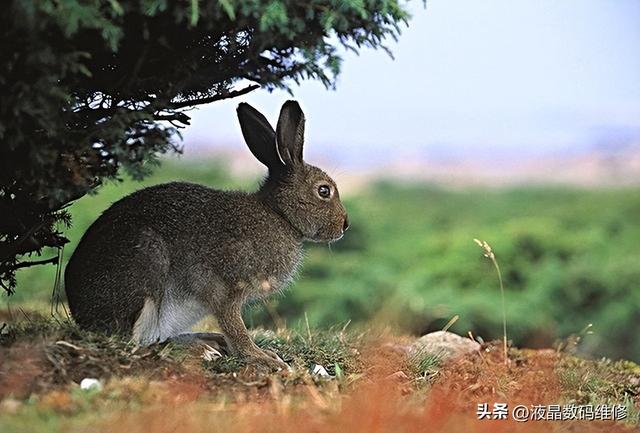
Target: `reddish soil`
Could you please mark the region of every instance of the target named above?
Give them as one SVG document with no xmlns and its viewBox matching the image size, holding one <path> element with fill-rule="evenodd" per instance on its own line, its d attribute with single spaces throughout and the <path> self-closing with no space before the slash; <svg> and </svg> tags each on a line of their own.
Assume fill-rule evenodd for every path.
<svg viewBox="0 0 640 433">
<path fill-rule="evenodd" d="M 231 402 L 219 405 L 204 402 L 192 387 L 172 389 L 173 399 L 182 403 L 156 406 L 140 412 L 119 414 L 107 419 L 96 428 L 100 432 L 152 432 L 156 433 L 224 431 L 230 433 L 257 433 L 346 432 L 351 433 L 404 432 L 409 433 L 442 432 L 446 433 L 473 432 L 485 433 L 506 432 L 631 432 L 640 430 L 629 425 L 610 421 L 552 421 L 478 420 L 476 412 L 478 403 L 509 403 L 509 406 L 540 404 L 562 404 L 561 390 L 555 370 L 559 355 L 549 350 L 529 351 L 519 359 L 512 360 L 508 366 L 503 365 L 501 354 L 497 350 L 478 357 L 465 358 L 450 364 L 440 370 L 433 386 L 417 389 L 405 375 L 384 376 L 398 366 L 397 360 L 382 356 L 375 358 L 376 364 L 368 366 L 374 380 L 361 380 L 343 392 L 331 392 L 311 386 L 299 385 L 294 389 L 283 392 L 276 379 L 261 386 L 264 392 L 244 392 L 231 397 Z"/>
<path fill-rule="evenodd" d="M 517 406 L 562 404 L 566 401 L 556 368 L 563 355 L 551 350 L 515 350 L 508 365 L 504 364 L 499 346 L 489 346 L 481 354 L 460 359 L 435 370 L 430 380 L 417 380 L 408 370 L 404 354 L 389 347 L 370 347 L 362 349 L 362 358 L 368 362 L 358 379 L 341 381 L 333 380 L 317 385 L 309 376 L 301 375 L 296 379 L 274 376 L 257 376 L 246 370 L 237 374 L 215 375 L 203 368 L 199 357 L 190 357 L 182 364 L 162 359 L 156 351 L 136 352 L 134 361 L 117 353 L 106 356 L 94 348 L 82 348 L 60 341 L 41 342 L 33 340 L 0 347 L 0 400 L 10 395 L 20 400 L 34 393 L 40 395 L 39 406 L 69 415 L 77 413 L 78 407 L 70 392 L 82 377 L 118 378 L 111 383 L 107 381 L 104 395 L 118 395 L 115 400 L 121 402 L 133 401 L 141 404 L 103 406 L 109 400 L 96 399 L 96 409 L 101 416 L 91 424 L 91 431 L 168 433 L 221 431 L 227 433 L 308 433 L 341 432 L 349 433 L 502 432 L 640 432 L 640 428 L 610 421 L 539 421 L 517 422 L 511 418 L 504 420 L 478 420 L 478 404 L 508 403 L 510 408 Z M 86 431 L 86 426 L 80 428 L 76 419 L 72 416 L 62 426 L 62 431 Z"/>
</svg>

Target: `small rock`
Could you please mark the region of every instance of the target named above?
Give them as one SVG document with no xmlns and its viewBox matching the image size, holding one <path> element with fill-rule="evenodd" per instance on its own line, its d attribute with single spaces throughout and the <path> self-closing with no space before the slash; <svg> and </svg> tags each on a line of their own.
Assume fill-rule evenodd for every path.
<svg viewBox="0 0 640 433">
<path fill-rule="evenodd" d="M 101 382 L 97 379 L 93 378 L 84 378 L 81 382 L 79 387 L 83 390 L 98 390 L 98 391 L 102 390 L 102 386 Z"/>
<path fill-rule="evenodd" d="M 12 414 L 16 414 L 22 405 L 22 403 L 18 400 L 10 397 L 6 399 L 5 399 L 0 402 L 0 411 L 1 411 Z"/>
<path fill-rule="evenodd" d="M 409 353 L 412 354 L 420 354 L 438 356 L 442 360 L 449 360 L 464 355 L 479 352 L 481 347 L 479 343 L 468 338 L 460 336 L 454 333 L 446 331 L 435 331 L 421 337 L 412 344 Z"/>
<path fill-rule="evenodd" d="M 312 374 L 322 377 L 330 377 L 329 373 L 327 371 L 322 365 L 316 364 L 315 364 L 312 369 Z"/>
</svg>

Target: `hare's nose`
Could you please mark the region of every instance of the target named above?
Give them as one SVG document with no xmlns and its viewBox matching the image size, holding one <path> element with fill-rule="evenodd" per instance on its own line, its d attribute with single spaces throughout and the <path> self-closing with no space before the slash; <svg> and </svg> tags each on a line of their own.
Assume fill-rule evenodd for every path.
<svg viewBox="0 0 640 433">
<path fill-rule="evenodd" d="M 349 227 L 349 223 L 348 218 L 345 214 L 345 216 L 343 224 L 343 232 L 347 230 Z"/>
</svg>

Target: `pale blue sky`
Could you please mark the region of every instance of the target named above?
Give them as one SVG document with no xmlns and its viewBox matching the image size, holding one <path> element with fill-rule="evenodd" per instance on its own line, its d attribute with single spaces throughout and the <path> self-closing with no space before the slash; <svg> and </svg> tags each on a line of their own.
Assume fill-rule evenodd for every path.
<svg viewBox="0 0 640 433">
<path fill-rule="evenodd" d="M 479 154 L 524 155 L 570 150 L 607 142 L 610 138 L 640 137 L 640 0 L 430 0 L 425 10 L 420 1 L 410 2 L 413 18 L 397 43 L 388 43 L 396 58 L 392 60 L 384 52 L 365 50 L 359 56 L 346 53 L 336 91 L 328 91 L 318 82 L 305 82 L 292 88 L 307 115 L 307 141 L 310 154 L 326 154 L 352 161 L 364 158 L 364 163 L 387 158 L 389 150 L 439 157 L 462 157 Z M 243 146 L 235 115 L 235 106 L 243 100 L 261 109 L 274 123 L 281 103 L 291 97 L 284 92 L 258 90 L 241 98 L 215 103 L 193 112 L 193 125 L 184 131 L 187 155 L 191 146 Z"/>
</svg>

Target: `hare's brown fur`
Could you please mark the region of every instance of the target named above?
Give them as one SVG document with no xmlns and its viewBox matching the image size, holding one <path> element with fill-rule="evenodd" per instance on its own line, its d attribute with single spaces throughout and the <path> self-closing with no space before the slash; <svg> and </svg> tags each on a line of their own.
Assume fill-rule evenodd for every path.
<svg viewBox="0 0 640 433">
<path fill-rule="evenodd" d="M 283 106 L 276 133 L 262 115 L 244 103 L 238 110 L 244 136 L 255 156 L 269 167 L 269 175 L 258 191 L 251 193 L 215 190 L 201 185 L 179 182 L 158 185 L 140 190 L 115 203 L 100 216 L 85 233 L 65 271 L 65 286 L 72 315 L 80 326 L 96 331 L 128 334 L 140 344 L 149 344 L 182 334 L 207 313 L 215 316 L 233 351 L 268 364 L 280 363 L 274 355 L 259 350 L 250 338 L 241 316 L 242 307 L 248 300 L 265 297 L 281 289 L 290 282 L 301 260 L 303 241 L 331 241 L 341 237 L 348 224 L 335 184 L 323 171 L 302 161 L 302 137 L 304 118 L 296 102 L 290 101 Z M 331 197 L 320 197 L 319 187 L 329 188 Z"/>
</svg>

